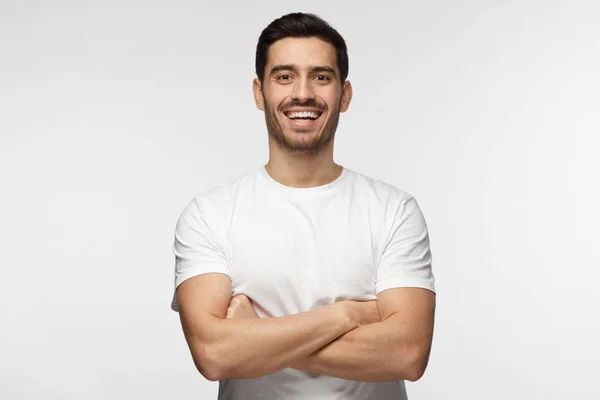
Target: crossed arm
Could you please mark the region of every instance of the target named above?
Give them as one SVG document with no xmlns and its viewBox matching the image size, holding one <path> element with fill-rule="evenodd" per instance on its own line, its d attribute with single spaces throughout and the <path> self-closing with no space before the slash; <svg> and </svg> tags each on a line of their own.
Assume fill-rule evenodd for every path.
<svg viewBox="0 0 600 400">
<path fill-rule="evenodd" d="M 293 363 L 292 367 L 309 372 L 327 375 L 350 380 L 375 382 L 379 381 L 402 380 L 416 381 L 423 375 L 428 362 L 433 332 L 435 305 L 435 294 L 429 290 L 418 288 L 399 288 L 385 290 L 378 295 L 377 304 L 381 317 L 381 321 L 351 330 L 332 342 L 308 356 Z"/>
<path fill-rule="evenodd" d="M 416 380 L 422 376 L 427 364 L 432 339 L 435 302 L 435 295 L 426 289 L 412 288 L 389 289 L 380 293 L 376 302 L 363 302 L 343 301 L 308 312 L 276 318 L 258 318 L 254 315 L 246 318 L 226 318 L 231 299 L 231 280 L 223 274 L 204 274 L 189 279 L 181 284 L 176 293 L 183 330 L 196 367 L 209 381 L 227 378 L 251 378 L 270 374 L 289 367 L 350 380 L 365 381 Z"/>
</svg>

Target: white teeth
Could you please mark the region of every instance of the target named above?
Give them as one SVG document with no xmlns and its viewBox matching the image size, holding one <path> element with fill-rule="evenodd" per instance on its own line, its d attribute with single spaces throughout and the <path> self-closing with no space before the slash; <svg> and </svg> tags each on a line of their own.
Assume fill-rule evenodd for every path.
<svg viewBox="0 0 600 400">
<path fill-rule="evenodd" d="M 287 114 L 288 118 L 292 119 L 297 118 L 310 118 L 315 119 L 319 117 L 319 115 L 317 112 L 309 111 L 302 111 L 298 112 L 292 112 Z"/>
</svg>

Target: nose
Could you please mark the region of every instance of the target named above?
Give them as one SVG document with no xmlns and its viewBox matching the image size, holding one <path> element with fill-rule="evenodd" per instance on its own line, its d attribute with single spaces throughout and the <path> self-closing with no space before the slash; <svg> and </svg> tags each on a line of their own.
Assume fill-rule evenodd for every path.
<svg viewBox="0 0 600 400">
<path fill-rule="evenodd" d="M 292 96 L 292 100 L 295 100 L 300 102 L 304 102 L 308 100 L 314 99 L 314 91 L 311 82 L 308 78 L 303 78 L 301 79 L 297 79 L 294 83 Z"/>
</svg>

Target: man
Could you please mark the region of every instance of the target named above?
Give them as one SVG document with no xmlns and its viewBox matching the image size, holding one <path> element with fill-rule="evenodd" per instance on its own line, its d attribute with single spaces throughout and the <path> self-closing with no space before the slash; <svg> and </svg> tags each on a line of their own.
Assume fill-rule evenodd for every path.
<svg viewBox="0 0 600 400">
<path fill-rule="evenodd" d="M 256 53 L 256 75 L 252 86 L 257 107 L 264 112 L 269 136 L 269 161 L 264 167 L 222 184 L 195 197 L 180 216 L 176 229 L 174 251 L 176 257 L 174 310 L 179 312 L 183 330 L 197 369 L 207 379 L 220 382 L 218 399 L 324 399 L 406 399 L 404 380 L 419 380 L 427 366 L 433 331 L 435 296 L 427 228 L 415 198 L 388 184 L 367 177 L 333 162 L 333 145 L 340 112 L 347 111 L 353 94 L 348 80 L 348 57 L 344 39 L 326 22 L 311 14 L 293 13 L 273 21 L 260 35 Z"/>
</svg>

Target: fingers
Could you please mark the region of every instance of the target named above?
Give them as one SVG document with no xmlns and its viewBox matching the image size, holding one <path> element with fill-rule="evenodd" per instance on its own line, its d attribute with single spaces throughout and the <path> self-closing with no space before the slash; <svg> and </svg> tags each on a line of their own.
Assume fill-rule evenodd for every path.
<svg viewBox="0 0 600 400">
<path fill-rule="evenodd" d="M 227 309 L 226 319 L 247 318 L 255 318 L 259 316 L 255 312 L 250 299 L 246 295 L 240 294 L 242 295 L 237 295 L 232 298 Z"/>
<path fill-rule="evenodd" d="M 242 294 L 232 297 L 231 302 L 241 303 L 246 302 L 250 302 L 250 300 L 246 295 Z"/>
<path fill-rule="evenodd" d="M 238 295 L 234 297 L 240 300 L 238 301 L 246 302 L 250 302 L 250 300 L 246 295 L 242 294 Z"/>
</svg>

